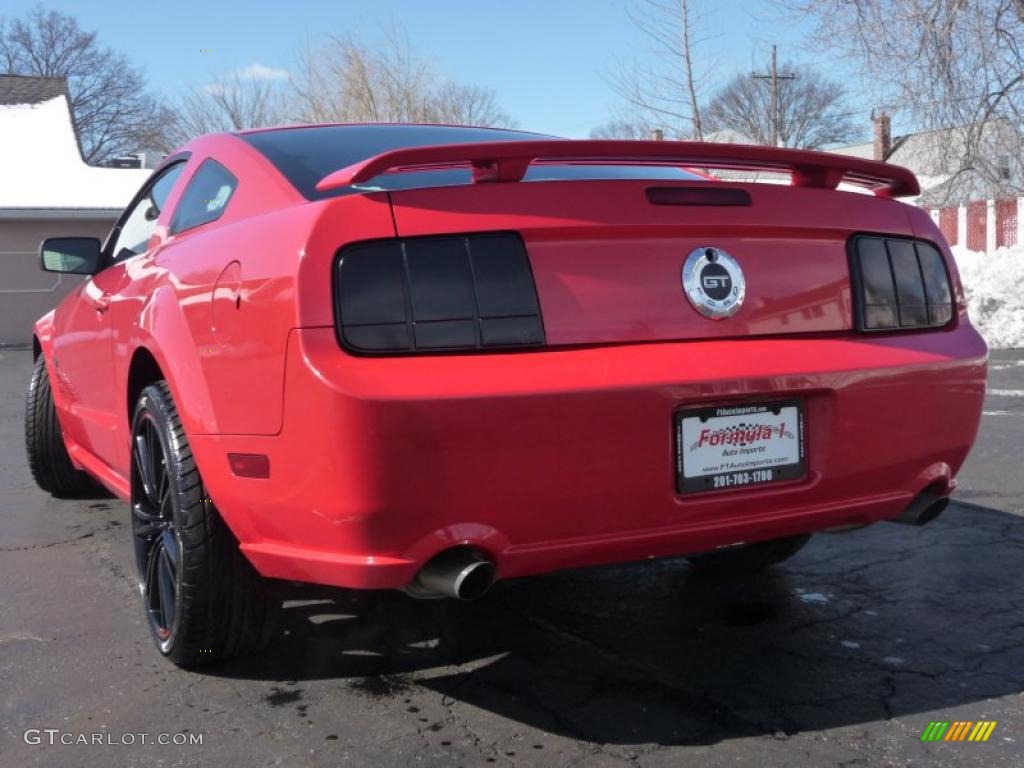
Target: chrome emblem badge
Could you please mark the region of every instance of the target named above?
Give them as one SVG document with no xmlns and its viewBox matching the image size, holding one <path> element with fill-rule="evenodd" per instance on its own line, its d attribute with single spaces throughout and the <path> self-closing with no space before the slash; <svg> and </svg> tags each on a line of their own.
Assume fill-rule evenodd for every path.
<svg viewBox="0 0 1024 768">
<path fill-rule="evenodd" d="M 745 297 L 745 280 L 742 271 L 736 259 L 723 250 L 709 246 L 703 246 L 692 251 L 685 260 L 682 273 L 683 289 L 688 299 L 695 309 L 703 315 L 713 319 L 722 319 L 734 315 L 741 307 Z"/>
</svg>

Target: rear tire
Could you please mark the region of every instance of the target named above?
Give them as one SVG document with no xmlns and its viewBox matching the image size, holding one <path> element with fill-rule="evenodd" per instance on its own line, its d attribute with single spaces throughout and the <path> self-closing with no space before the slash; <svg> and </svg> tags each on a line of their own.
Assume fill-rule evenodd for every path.
<svg viewBox="0 0 1024 768">
<path fill-rule="evenodd" d="M 756 573 L 790 558 L 802 549 L 810 539 L 811 534 L 737 545 L 689 556 L 687 558 L 696 569 L 715 574 L 739 573 L 746 574 Z"/>
<path fill-rule="evenodd" d="M 162 654 L 178 665 L 190 665 L 246 655 L 262 648 L 272 639 L 280 606 L 280 596 L 272 582 L 261 577 L 240 551 L 238 543 L 209 499 L 166 382 L 160 381 L 142 390 L 132 421 L 131 505 L 133 534 L 140 588 L 152 638 Z"/>
<path fill-rule="evenodd" d="M 54 403 L 44 357 L 41 353 L 35 361 L 26 396 L 25 421 L 25 438 L 28 463 L 33 479 L 40 488 L 56 497 L 69 497 L 78 496 L 96 490 L 96 485 L 87 474 L 74 467 L 67 452 Z"/>
</svg>

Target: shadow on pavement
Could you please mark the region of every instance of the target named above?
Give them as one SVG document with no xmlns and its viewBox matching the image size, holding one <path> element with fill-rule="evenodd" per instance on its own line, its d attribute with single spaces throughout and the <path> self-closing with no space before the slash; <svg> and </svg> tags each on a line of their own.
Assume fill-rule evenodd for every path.
<svg viewBox="0 0 1024 768">
<path fill-rule="evenodd" d="M 968 704 L 1024 690 L 1024 573 L 1019 566 L 1024 549 L 1024 518 L 972 505 L 954 504 L 942 518 L 921 530 L 884 524 L 852 534 L 819 536 L 794 560 L 752 580 L 715 579 L 695 573 L 682 559 L 560 573 L 495 587 L 483 601 L 472 604 L 415 601 L 400 594 L 301 589 L 289 595 L 281 638 L 260 658 L 203 668 L 204 673 L 226 677 L 290 682 L 340 678 L 370 696 L 397 696 L 417 685 L 532 727 L 598 743 L 705 744 L 742 736 L 819 730 Z"/>
</svg>

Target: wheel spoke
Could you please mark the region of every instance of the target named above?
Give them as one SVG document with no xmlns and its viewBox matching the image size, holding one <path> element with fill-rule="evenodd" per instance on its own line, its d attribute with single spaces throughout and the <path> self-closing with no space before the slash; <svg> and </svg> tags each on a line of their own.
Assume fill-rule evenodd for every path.
<svg viewBox="0 0 1024 768">
<path fill-rule="evenodd" d="M 171 561 L 170 551 L 166 545 L 161 542 L 160 551 L 160 559 L 158 565 L 160 600 L 160 609 L 161 625 L 163 629 L 168 630 L 172 629 L 176 604 L 175 595 L 175 568 Z"/>
<path fill-rule="evenodd" d="M 144 494 L 148 497 L 152 496 L 153 481 L 151 471 L 151 459 L 144 428 L 143 434 L 139 434 L 135 436 L 135 450 L 136 466 L 143 489 Z"/>
<path fill-rule="evenodd" d="M 165 484 L 168 482 L 166 460 L 163 449 L 163 445 L 154 424 L 150 424 L 151 433 L 150 446 L 150 452 L 152 464 L 153 492 L 152 500 L 155 506 L 160 507 L 163 499 Z"/>
<path fill-rule="evenodd" d="M 165 506 L 169 500 L 170 490 L 169 474 L 166 468 L 166 463 L 161 468 L 160 478 L 156 494 L 158 507 L 160 510 L 162 516 L 165 510 Z"/>
<path fill-rule="evenodd" d="M 169 530 L 165 530 L 162 534 L 153 540 L 148 552 L 144 584 L 145 602 L 148 613 L 159 635 L 170 634 L 175 617 L 176 603 L 177 543 L 173 533 Z"/>
<path fill-rule="evenodd" d="M 172 530 L 166 528 L 161 535 L 161 542 L 167 555 L 169 564 L 172 569 L 172 577 L 176 576 L 178 559 L 178 550 L 177 541 Z"/>
<path fill-rule="evenodd" d="M 147 420 L 147 441 L 150 466 L 149 470 L 150 486 L 148 493 L 149 499 L 155 508 L 159 508 L 159 494 L 158 490 L 161 478 L 162 462 L 162 446 L 154 424 Z"/>
<path fill-rule="evenodd" d="M 160 610 L 160 596 L 158 584 L 159 552 L 162 547 L 159 539 L 155 539 L 147 549 L 146 568 L 144 580 L 144 593 L 147 610 L 152 614 L 158 614 Z"/>
<path fill-rule="evenodd" d="M 147 512 L 142 503 L 136 503 L 132 505 L 132 510 L 134 527 L 133 531 L 136 536 L 147 540 L 151 539 L 167 527 L 169 523 L 162 513 L 158 515 L 154 515 Z"/>
<path fill-rule="evenodd" d="M 162 521 L 161 517 L 148 512 L 143 503 L 139 502 L 132 505 L 132 512 L 137 522 L 151 524 L 157 523 Z"/>
</svg>

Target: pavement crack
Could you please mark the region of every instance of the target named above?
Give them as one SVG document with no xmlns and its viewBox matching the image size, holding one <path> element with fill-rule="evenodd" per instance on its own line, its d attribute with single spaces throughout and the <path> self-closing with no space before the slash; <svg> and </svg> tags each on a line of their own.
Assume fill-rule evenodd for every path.
<svg viewBox="0 0 1024 768">
<path fill-rule="evenodd" d="M 91 531 L 76 537 L 47 543 L 12 547 L 0 547 L 0 553 L 7 552 L 30 551 L 51 548 L 66 545 L 78 543 L 95 535 L 95 531 Z"/>
<path fill-rule="evenodd" d="M 708 701 L 712 702 L 717 716 L 713 725 L 708 721 L 703 721 L 697 728 L 707 740 L 713 739 L 722 728 L 733 729 L 766 735 L 772 735 L 779 731 L 778 727 L 745 717 L 714 695 L 713 691 L 697 689 L 683 681 L 668 675 L 663 667 L 652 668 L 603 646 L 592 639 L 569 629 L 548 618 L 520 610 L 515 606 L 509 604 L 508 608 L 522 619 L 556 635 L 573 644 L 584 647 L 612 663 L 619 672 L 627 672 L 638 681 L 671 693 L 675 699 L 681 698 L 695 711 L 707 711 Z M 784 731 L 789 729 L 788 723 Z M 561 720 L 561 715 L 555 715 Z"/>
</svg>

